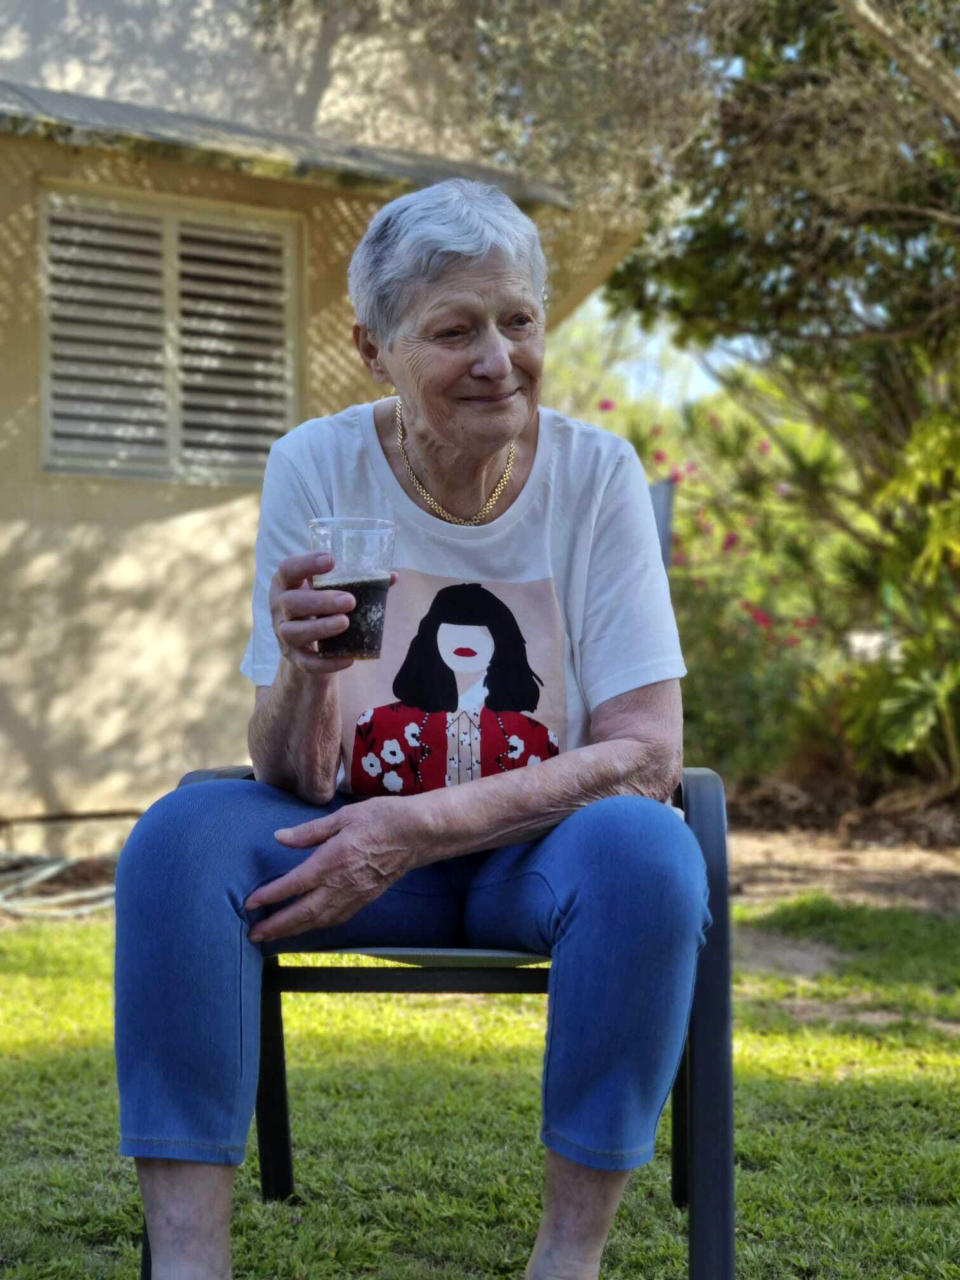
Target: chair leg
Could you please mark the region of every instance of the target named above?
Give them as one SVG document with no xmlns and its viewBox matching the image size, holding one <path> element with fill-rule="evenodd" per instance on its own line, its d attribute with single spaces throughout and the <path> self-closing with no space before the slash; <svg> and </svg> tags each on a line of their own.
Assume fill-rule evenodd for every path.
<svg viewBox="0 0 960 1280">
<path fill-rule="evenodd" d="M 672 1090 L 672 1138 L 671 1161 L 671 1194 L 674 1205 L 684 1209 L 689 1203 L 689 1056 L 686 1044 Z"/>
<path fill-rule="evenodd" d="M 684 808 L 705 856 L 713 921 L 701 952 L 687 1042 L 690 1140 L 689 1149 L 689 1280 L 734 1280 L 734 1137 L 730 941 L 725 816 L 721 783 L 709 770 L 690 770 L 685 774 Z"/>
<path fill-rule="evenodd" d="M 294 1194 L 294 1180 L 287 1091 L 281 992 L 272 981 L 279 966 L 276 957 L 265 957 L 261 997 L 260 1058 L 256 1113 L 262 1196 L 264 1200 L 284 1200 Z"/>
<path fill-rule="evenodd" d="M 141 1259 L 140 1280 L 151 1280 L 152 1276 L 152 1261 L 149 1237 L 146 1221 L 144 1217 L 143 1224 L 141 1251 Z"/>
</svg>

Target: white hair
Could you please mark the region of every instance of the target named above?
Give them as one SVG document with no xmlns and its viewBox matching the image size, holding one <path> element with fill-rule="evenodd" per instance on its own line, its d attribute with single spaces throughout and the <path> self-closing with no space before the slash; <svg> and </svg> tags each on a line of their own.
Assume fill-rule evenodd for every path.
<svg viewBox="0 0 960 1280">
<path fill-rule="evenodd" d="M 348 291 L 359 323 L 371 331 L 383 344 L 391 342 L 411 287 L 437 280 L 444 272 L 462 262 L 480 262 L 495 252 L 504 256 L 512 265 L 528 271 L 537 300 L 545 304 L 547 265 L 536 226 L 500 188 L 479 182 L 456 178 L 432 185 L 392 200 L 375 214 L 353 254 L 348 273 Z"/>
</svg>

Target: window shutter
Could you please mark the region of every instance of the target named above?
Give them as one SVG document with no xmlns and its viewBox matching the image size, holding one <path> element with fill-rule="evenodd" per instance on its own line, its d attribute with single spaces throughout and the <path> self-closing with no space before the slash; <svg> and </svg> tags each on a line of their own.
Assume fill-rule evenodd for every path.
<svg viewBox="0 0 960 1280">
<path fill-rule="evenodd" d="M 259 480 L 270 445 L 296 421 L 295 376 L 294 227 L 276 220 L 195 218 L 176 210 L 64 193 L 51 193 L 46 200 L 48 460 L 52 465 L 74 470 L 166 475 L 186 479 Z"/>
<path fill-rule="evenodd" d="M 114 212 L 64 199 L 51 199 L 47 218 L 48 296 L 50 335 L 49 394 L 52 446 L 57 457 L 95 459 L 102 465 L 134 461 L 149 467 L 167 463 L 167 417 L 164 366 L 163 226 L 159 217 Z"/>
<path fill-rule="evenodd" d="M 181 407 L 182 454 L 185 464 L 262 469 L 270 444 L 290 426 L 292 372 L 286 322 L 287 294 L 283 232 L 235 229 L 213 223 L 181 222 L 178 241 L 179 327 L 179 368 Z"/>
</svg>

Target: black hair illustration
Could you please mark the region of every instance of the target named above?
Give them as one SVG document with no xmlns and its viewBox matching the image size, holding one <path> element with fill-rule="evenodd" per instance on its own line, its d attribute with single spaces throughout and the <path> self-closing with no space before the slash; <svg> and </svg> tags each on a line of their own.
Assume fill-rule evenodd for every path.
<svg viewBox="0 0 960 1280">
<path fill-rule="evenodd" d="M 425 711 L 455 711 L 459 702 L 455 674 L 441 657 L 437 642 L 440 624 L 486 626 L 491 634 L 495 647 L 485 677 L 487 691 L 485 706 L 494 711 L 533 711 L 537 706 L 543 682 L 528 664 L 524 637 L 509 607 L 491 592 L 475 582 L 443 588 L 437 592 L 414 637 L 393 683 L 393 694 L 404 704 Z"/>
</svg>

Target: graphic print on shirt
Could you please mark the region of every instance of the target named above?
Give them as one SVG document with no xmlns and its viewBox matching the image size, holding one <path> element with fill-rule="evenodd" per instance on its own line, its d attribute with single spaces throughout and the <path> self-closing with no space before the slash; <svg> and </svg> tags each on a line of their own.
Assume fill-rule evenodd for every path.
<svg viewBox="0 0 960 1280">
<path fill-rule="evenodd" d="M 381 659 L 357 664 L 341 674 L 341 715 L 345 778 L 355 795 L 412 794 L 534 765 L 560 752 L 565 729 L 564 630 L 551 580 L 488 584 L 445 579 L 404 570 L 389 595 Z"/>
</svg>

